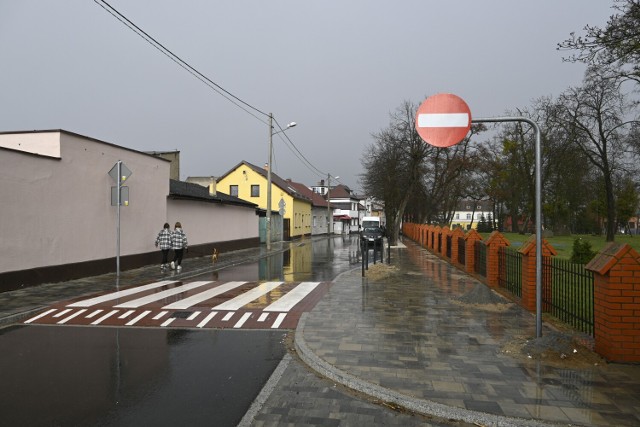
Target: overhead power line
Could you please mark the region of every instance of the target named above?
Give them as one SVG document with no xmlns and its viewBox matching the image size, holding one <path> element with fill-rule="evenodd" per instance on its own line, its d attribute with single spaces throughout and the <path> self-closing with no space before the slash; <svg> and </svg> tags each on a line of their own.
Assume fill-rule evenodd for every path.
<svg viewBox="0 0 640 427">
<path fill-rule="evenodd" d="M 95 3 L 99 5 L 131 30 L 150 44 L 155 48 L 175 62 L 229 101 L 265 124 L 268 123 L 248 110 L 248 108 L 268 118 L 268 114 L 248 103 L 224 88 L 203 74 L 171 51 L 153 37 L 147 33 L 105 1 L 101 0 L 94 0 Z"/>
<path fill-rule="evenodd" d="M 224 88 L 203 74 L 159 42 L 153 37 L 143 30 L 104 0 L 94 0 L 95 3 L 104 9 L 137 35 L 163 54 L 169 58 L 213 90 L 238 107 L 264 124 L 268 124 L 268 122 L 257 115 L 254 112 L 269 118 L 269 114 L 248 103 Z M 289 145 L 292 152 L 309 170 L 322 176 L 327 174 L 318 169 L 304 156 L 285 132 L 278 122 L 274 120 L 280 131 L 278 135 Z"/>
</svg>

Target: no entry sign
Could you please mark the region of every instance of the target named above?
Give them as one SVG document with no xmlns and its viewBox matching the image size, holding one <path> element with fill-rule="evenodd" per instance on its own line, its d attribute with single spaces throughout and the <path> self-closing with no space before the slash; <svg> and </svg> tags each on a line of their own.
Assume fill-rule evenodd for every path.
<svg viewBox="0 0 640 427">
<path fill-rule="evenodd" d="M 450 94 L 436 94 L 428 98 L 419 106 L 416 116 L 416 129 L 421 138 L 426 142 L 437 147 L 448 147 L 456 144 L 462 141 L 469 131 L 471 124 L 471 112 L 466 102 L 456 95 Z"/>
</svg>

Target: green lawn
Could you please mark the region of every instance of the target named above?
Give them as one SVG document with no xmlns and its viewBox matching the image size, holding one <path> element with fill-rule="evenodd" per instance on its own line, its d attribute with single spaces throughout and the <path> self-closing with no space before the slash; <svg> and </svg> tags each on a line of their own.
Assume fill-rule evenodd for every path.
<svg viewBox="0 0 640 427">
<path fill-rule="evenodd" d="M 569 236 L 556 236 L 545 239 L 556 249 L 558 258 L 571 259 L 573 243 L 576 238 L 582 238 L 590 243 L 593 250 L 597 252 L 606 245 L 605 236 L 581 235 L 573 235 Z M 640 253 L 640 235 L 636 236 L 626 235 L 615 235 L 615 242 L 622 243 L 626 243 L 633 247 L 636 251 Z M 518 249 L 525 242 L 527 241 L 530 235 L 524 235 L 516 233 L 503 233 L 506 238 L 511 244 L 511 248 Z M 491 233 L 481 233 L 485 240 Z"/>
</svg>

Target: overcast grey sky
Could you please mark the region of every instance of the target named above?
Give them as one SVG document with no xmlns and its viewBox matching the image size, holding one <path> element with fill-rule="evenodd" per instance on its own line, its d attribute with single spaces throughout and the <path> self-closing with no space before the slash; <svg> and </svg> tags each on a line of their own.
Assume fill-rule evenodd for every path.
<svg viewBox="0 0 640 427">
<path fill-rule="evenodd" d="M 112 0 L 108 3 L 211 80 L 263 112 L 272 112 L 282 127 L 294 120 L 299 126 L 286 132 L 303 155 L 322 175 L 295 156 L 282 139 L 274 138 L 274 173 L 311 186 L 330 173 L 352 189 L 360 190 L 361 158 L 373 134 L 389 125 L 389 114 L 406 99 L 418 104 L 432 93 L 452 92 L 466 100 L 474 117 L 500 116 L 507 110 L 530 106 L 532 99 L 548 95 L 556 96 L 568 87 L 581 84 L 585 65 L 563 63 L 555 45 L 588 24 L 603 26 L 612 12 L 612 0 L 589 0 L 331 1 L 230 0 L 226 1 Z M 258 113 L 259 120 L 227 101 L 142 39 L 91 0 L 0 0 L 0 131 L 62 129 L 142 151 L 181 150 L 181 177 L 222 174 L 243 160 L 262 166 L 268 159 L 268 128 L 265 117 Z"/>
</svg>

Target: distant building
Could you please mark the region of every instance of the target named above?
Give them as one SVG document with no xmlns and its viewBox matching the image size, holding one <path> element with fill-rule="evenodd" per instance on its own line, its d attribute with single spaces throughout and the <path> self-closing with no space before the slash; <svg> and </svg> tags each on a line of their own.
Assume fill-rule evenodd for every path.
<svg viewBox="0 0 640 427">
<path fill-rule="evenodd" d="M 478 224 L 484 216 L 485 221 L 489 221 L 492 216 L 492 204 L 490 200 L 463 200 L 458 203 L 457 208 L 453 215 L 453 218 L 451 222 L 451 228 L 459 227 L 466 231 L 472 228 L 477 229 Z"/>
<path fill-rule="evenodd" d="M 286 240 L 311 234 L 312 206 L 312 200 L 301 193 L 287 181 L 272 172 L 271 207 L 271 221 L 272 241 Z M 263 210 L 261 214 L 260 235 L 261 242 L 266 241 L 266 227 L 267 193 L 268 180 L 267 169 L 256 166 L 245 161 L 241 162 L 218 178 L 217 189 L 227 192 L 231 195 L 256 204 Z"/>
</svg>

